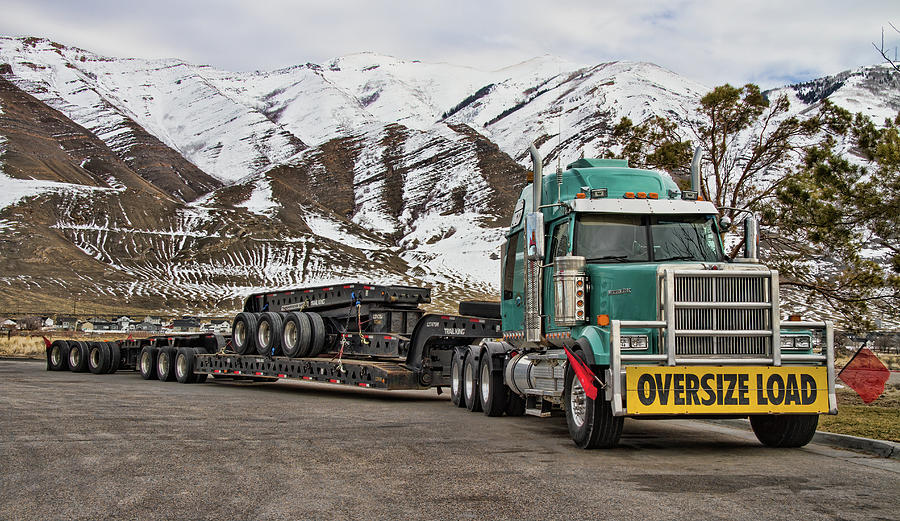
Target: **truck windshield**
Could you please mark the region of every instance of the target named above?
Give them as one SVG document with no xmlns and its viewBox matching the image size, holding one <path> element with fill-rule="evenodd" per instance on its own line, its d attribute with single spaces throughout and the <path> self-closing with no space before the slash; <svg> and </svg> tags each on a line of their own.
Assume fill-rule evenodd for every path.
<svg viewBox="0 0 900 521">
<path fill-rule="evenodd" d="M 610 215 L 593 214 L 579 216 L 575 226 L 575 250 L 577 255 L 584 256 L 588 262 L 612 263 L 621 262 L 660 262 L 676 260 L 689 260 L 709 262 L 718 262 L 724 260 L 714 225 L 715 217 L 700 215 L 642 216 L 636 215 Z"/>
</svg>

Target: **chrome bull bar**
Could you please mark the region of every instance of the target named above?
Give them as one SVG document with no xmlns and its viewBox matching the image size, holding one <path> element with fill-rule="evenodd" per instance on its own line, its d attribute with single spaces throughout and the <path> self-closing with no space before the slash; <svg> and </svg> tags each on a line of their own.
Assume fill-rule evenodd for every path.
<svg viewBox="0 0 900 521">
<path fill-rule="evenodd" d="M 829 414 L 837 414 L 837 406 L 835 387 L 834 348 L 834 329 L 832 321 L 816 322 L 801 322 L 790 321 L 780 322 L 780 327 L 772 330 L 722 330 L 710 331 L 676 330 L 673 314 L 668 314 L 670 321 L 632 321 L 612 320 L 610 326 L 610 365 L 607 376 L 606 398 L 610 401 L 614 416 L 626 416 L 628 412 L 623 401 L 626 384 L 624 365 L 629 365 L 628 362 L 639 362 L 631 365 L 646 365 L 650 364 L 674 366 L 685 365 L 758 366 L 782 366 L 783 362 L 811 365 L 825 364 L 827 373 Z M 679 335 L 709 335 L 721 337 L 752 335 L 770 335 L 773 341 L 771 357 L 735 357 L 731 358 L 711 357 L 677 357 L 675 351 L 674 336 Z M 824 354 L 804 354 L 782 353 L 780 343 L 780 329 L 802 329 L 823 331 Z M 622 328 L 647 328 L 656 329 L 665 334 L 665 342 L 662 333 L 657 344 L 661 352 L 657 354 L 622 354 L 620 341 Z"/>
</svg>

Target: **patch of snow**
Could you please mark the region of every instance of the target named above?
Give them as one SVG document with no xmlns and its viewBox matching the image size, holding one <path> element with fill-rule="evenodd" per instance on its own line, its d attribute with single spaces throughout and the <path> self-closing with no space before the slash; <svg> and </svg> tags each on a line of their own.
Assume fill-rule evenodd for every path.
<svg viewBox="0 0 900 521">
<path fill-rule="evenodd" d="M 0 171 L 0 209 L 16 204 L 22 199 L 52 192 L 65 192 L 84 193 L 117 191 L 113 188 L 95 187 L 77 184 L 31 179 L 26 180 L 13 178 Z"/>
<path fill-rule="evenodd" d="M 344 226 L 339 222 L 328 218 L 322 215 L 317 215 L 309 213 L 304 218 L 306 223 L 314 234 L 340 243 L 355 248 L 365 250 L 385 250 L 384 246 L 368 241 L 346 230 Z"/>
<path fill-rule="evenodd" d="M 266 177 L 262 177 L 255 182 L 253 190 L 249 198 L 245 201 L 234 206 L 242 207 L 255 214 L 268 217 L 273 217 L 280 205 L 274 199 L 270 180 Z"/>
</svg>

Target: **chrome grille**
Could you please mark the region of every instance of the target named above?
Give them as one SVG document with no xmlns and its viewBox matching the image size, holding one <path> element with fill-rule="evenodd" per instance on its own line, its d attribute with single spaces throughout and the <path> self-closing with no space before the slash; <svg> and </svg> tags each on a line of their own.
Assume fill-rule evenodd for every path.
<svg viewBox="0 0 900 521">
<path fill-rule="evenodd" d="M 769 276 L 746 276 L 713 272 L 708 276 L 674 272 L 675 347 L 677 356 L 706 356 L 715 355 L 738 356 L 765 356 L 771 353 L 771 337 L 751 333 L 772 329 L 772 298 L 770 288 L 771 280 Z M 708 330 L 709 334 L 677 334 L 684 331 L 704 332 Z M 741 335 L 740 331 L 748 331 L 746 336 Z"/>
</svg>

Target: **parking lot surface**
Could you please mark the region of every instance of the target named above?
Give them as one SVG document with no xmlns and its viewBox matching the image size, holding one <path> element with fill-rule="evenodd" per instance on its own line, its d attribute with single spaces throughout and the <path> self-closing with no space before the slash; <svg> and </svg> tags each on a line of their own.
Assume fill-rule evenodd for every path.
<svg viewBox="0 0 900 521">
<path fill-rule="evenodd" d="M 454 407 L 435 392 L 381 392 L 327 385 L 281 382 L 264 384 L 212 383 L 189 385 L 143 380 L 133 371 L 106 375 L 46 371 L 42 361 L 0 361 L 0 518 L 5 519 L 507 519 L 900 519 L 900 462 L 814 445 L 801 449 L 768 449 L 746 431 L 696 421 L 627 421 L 619 449 L 587 452 L 576 448 L 569 439 L 564 417 L 491 418 Z"/>
</svg>

